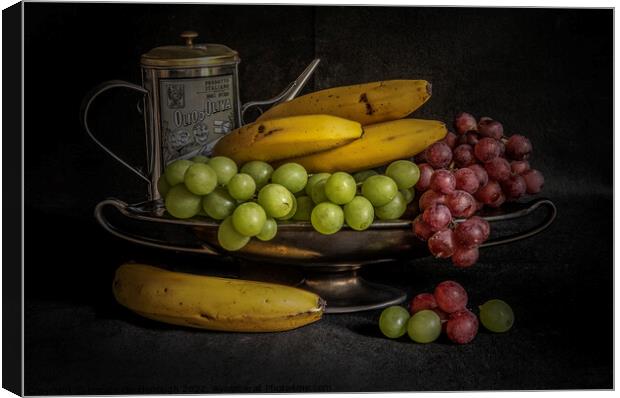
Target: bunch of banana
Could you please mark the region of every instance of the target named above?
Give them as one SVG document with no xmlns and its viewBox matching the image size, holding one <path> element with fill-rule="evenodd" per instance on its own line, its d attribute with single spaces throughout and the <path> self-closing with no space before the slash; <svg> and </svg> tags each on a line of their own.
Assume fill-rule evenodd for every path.
<svg viewBox="0 0 620 398">
<path fill-rule="evenodd" d="M 318 295 L 299 289 L 277 284 L 197 275 L 170 271 L 144 264 L 128 263 L 121 266 L 116 272 L 113 284 L 113 293 L 119 303 L 142 316 L 167 323 L 211 330 L 246 332 L 266 332 L 290 330 L 320 320 L 326 303 Z"/>
<path fill-rule="evenodd" d="M 434 142 L 443 138 L 447 133 L 446 125 L 438 121 L 414 119 L 402 119 L 424 104 L 431 95 L 430 83 L 423 80 L 390 80 L 328 89 L 305 95 L 277 105 L 267 111 L 255 122 L 239 128 L 221 139 L 214 148 L 214 154 L 233 158 L 239 165 L 254 159 L 273 163 L 296 162 L 305 167 L 308 172 L 356 171 L 380 166 L 395 160 L 413 157 Z"/>
</svg>

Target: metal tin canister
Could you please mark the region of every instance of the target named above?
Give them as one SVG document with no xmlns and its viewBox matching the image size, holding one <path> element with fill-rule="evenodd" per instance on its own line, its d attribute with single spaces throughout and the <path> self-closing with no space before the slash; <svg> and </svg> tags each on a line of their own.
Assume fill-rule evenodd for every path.
<svg viewBox="0 0 620 398">
<path fill-rule="evenodd" d="M 85 99 L 83 104 L 82 123 L 88 135 L 105 151 L 149 184 L 149 199 L 160 199 L 157 183 L 165 166 L 176 159 L 189 159 L 195 156 L 208 154 L 219 138 L 241 125 L 241 106 L 239 96 L 238 65 L 240 60 L 237 52 L 221 44 L 194 44 L 197 32 L 187 31 L 180 34 L 185 40 L 185 45 L 171 45 L 154 48 L 141 56 L 142 86 L 120 80 L 104 82 L 95 88 Z M 98 95 L 112 88 L 124 88 L 140 92 L 144 97 L 144 117 L 146 133 L 146 146 L 147 170 L 136 168 L 125 161 L 96 138 L 89 128 L 87 114 L 92 103 Z"/>
<path fill-rule="evenodd" d="M 243 114 L 248 108 L 272 105 L 293 99 L 305 85 L 321 60 L 315 58 L 302 74 L 278 95 L 268 100 L 249 102 L 241 106 L 239 95 L 238 65 L 240 60 L 237 52 L 221 44 L 194 44 L 197 32 L 187 31 L 180 35 L 185 41 L 185 45 L 168 45 L 155 48 L 141 56 L 142 86 L 120 80 L 114 80 L 101 83 L 84 98 L 81 117 L 83 126 L 87 134 L 99 147 L 142 179 L 148 183 L 149 200 L 160 199 L 157 183 L 166 165 L 177 159 L 188 159 L 200 155 L 208 155 L 219 138 L 242 125 Z M 144 96 L 144 118 L 146 134 L 146 170 L 132 166 L 102 143 L 92 132 L 88 123 L 88 112 L 95 99 L 104 92 L 114 88 L 122 88 L 137 91 Z"/>
<path fill-rule="evenodd" d="M 186 40 L 185 45 L 174 45 L 158 47 L 141 56 L 143 87 L 152 94 L 149 98 L 144 99 L 151 102 L 146 106 L 146 129 L 152 132 L 154 157 L 161 160 L 164 166 L 174 160 L 181 158 L 188 159 L 194 156 L 209 154 L 217 139 L 241 125 L 239 95 L 238 66 L 240 59 L 237 52 L 221 44 L 193 44 L 197 32 L 184 32 L 180 35 Z"/>
</svg>

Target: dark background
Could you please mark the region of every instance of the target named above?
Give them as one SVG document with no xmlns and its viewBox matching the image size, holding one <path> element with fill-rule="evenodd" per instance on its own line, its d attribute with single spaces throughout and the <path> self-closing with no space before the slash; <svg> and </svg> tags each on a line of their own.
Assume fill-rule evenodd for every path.
<svg viewBox="0 0 620 398">
<path fill-rule="evenodd" d="M 613 387 L 612 145 L 613 141 L 613 10 L 474 8 L 249 6 L 25 3 L 25 394 L 62 394 L 362 391 L 553 389 L 608 389 Z M 323 59 L 306 91 L 341 85 L 396 78 L 423 78 L 433 83 L 433 96 L 414 116 L 449 121 L 460 110 L 502 121 L 507 132 L 526 134 L 535 146 L 532 164 L 546 174 L 545 196 L 552 198 L 559 208 L 558 218 L 547 232 L 523 242 L 483 250 L 477 266 L 460 271 L 444 261 L 429 259 L 366 268 L 366 277 L 404 288 L 411 295 L 430 290 L 443 279 L 457 280 L 468 289 L 472 309 L 492 297 L 509 301 L 516 314 L 515 327 L 507 334 L 495 335 L 482 331 L 470 345 L 456 346 L 442 340 L 427 346 L 382 338 L 375 325 L 380 311 L 325 316 L 320 322 L 294 331 L 275 334 L 231 334 L 181 329 L 143 320 L 115 303 L 110 288 L 113 272 L 123 261 L 134 260 L 171 265 L 193 265 L 209 271 L 235 274 L 235 265 L 219 265 L 212 260 L 142 248 L 113 238 L 95 223 L 92 213 L 97 202 L 112 195 L 130 202 L 145 199 L 145 185 L 95 146 L 80 127 L 79 110 L 83 95 L 102 81 L 116 78 L 140 83 L 139 56 L 157 45 L 180 43 L 178 33 L 191 28 L 200 32 L 200 40 L 225 44 L 241 53 L 240 80 L 242 101 L 269 98 L 279 92 L 315 57 Z M 136 165 L 143 166 L 143 124 L 135 109 L 137 95 L 120 92 L 100 97 L 91 121 L 101 139 Z"/>
</svg>

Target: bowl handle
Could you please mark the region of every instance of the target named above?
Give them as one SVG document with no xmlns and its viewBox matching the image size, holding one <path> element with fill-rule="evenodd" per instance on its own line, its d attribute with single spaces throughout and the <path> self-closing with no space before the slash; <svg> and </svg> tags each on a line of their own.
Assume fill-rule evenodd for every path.
<svg viewBox="0 0 620 398">
<path fill-rule="evenodd" d="M 499 237 L 491 239 L 481 245 L 480 247 L 488 247 L 515 242 L 524 239 L 531 237 L 547 229 L 553 222 L 557 215 L 557 209 L 554 203 L 550 199 L 542 198 L 526 204 L 523 209 L 504 215 L 484 217 L 488 222 L 500 221 L 517 218 L 520 218 L 529 215 L 540 208 L 547 208 L 547 213 L 545 218 L 538 224 L 530 229 L 503 237 Z"/>
<path fill-rule="evenodd" d="M 202 244 L 198 244 L 191 246 L 180 244 L 176 244 L 154 238 L 138 236 L 121 230 L 110 223 L 104 214 L 103 209 L 107 206 L 112 206 L 121 213 L 127 215 L 131 212 L 130 206 L 125 202 L 115 198 L 111 198 L 102 201 L 97 204 L 94 211 L 94 215 L 98 223 L 107 231 L 113 235 L 128 241 L 139 244 L 160 249 L 174 250 L 184 252 L 214 255 L 219 255 L 221 254 L 209 246 Z"/>
</svg>

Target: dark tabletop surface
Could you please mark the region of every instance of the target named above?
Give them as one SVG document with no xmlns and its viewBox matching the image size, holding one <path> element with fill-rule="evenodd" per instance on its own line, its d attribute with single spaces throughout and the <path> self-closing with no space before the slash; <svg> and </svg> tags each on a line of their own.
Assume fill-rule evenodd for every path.
<svg viewBox="0 0 620 398">
<path fill-rule="evenodd" d="M 26 8 L 25 133 L 25 394 L 59 394 L 401 391 L 577 389 L 613 389 L 612 10 L 305 7 L 272 7 L 26 4 Z M 492 297 L 508 301 L 516 314 L 515 327 L 503 335 L 481 331 L 472 343 L 458 347 L 444 339 L 422 346 L 404 338 L 393 341 L 381 336 L 376 323 L 381 310 L 325 316 L 318 322 L 289 332 L 252 334 L 203 331 L 165 325 L 138 317 L 115 302 L 110 290 L 113 273 L 122 262 L 134 260 L 211 274 L 236 276 L 243 270 L 235 263 L 145 248 L 114 238 L 97 225 L 91 214 L 96 203 L 111 195 L 131 202 L 144 199 L 145 187 L 89 141 L 79 126 L 78 110 L 82 96 L 97 83 L 114 77 L 139 82 L 139 55 L 158 45 L 175 42 L 177 33 L 192 27 L 202 36 L 237 49 L 243 58 L 240 73 L 243 100 L 269 97 L 281 90 L 316 56 L 324 59 L 308 89 L 395 78 L 423 78 L 433 82 L 433 98 L 414 115 L 448 121 L 460 110 L 496 117 L 510 132 L 528 135 L 535 148 L 531 163 L 546 174 L 545 196 L 555 201 L 559 216 L 547 231 L 528 240 L 482 250 L 479 263 L 461 271 L 443 260 L 428 258 L 365 267 L 361 272 L 365 279 L 399 287 L 411 297 L 449 279 L 460 282 L 468 291 L 472 310 Z M 103 101 L 93 118 L 99 131 L 111 131 L 108 139 L 139 163 L 142 147 L 140 121 L 128 104 L 137 98 L 122 94 Z M 515 221 L 497 230 L 507 233 L 525 228 L 524 222 Z M 51 60 L 49 70 L 41 71 L 39 60 Z"/>
</svg>

